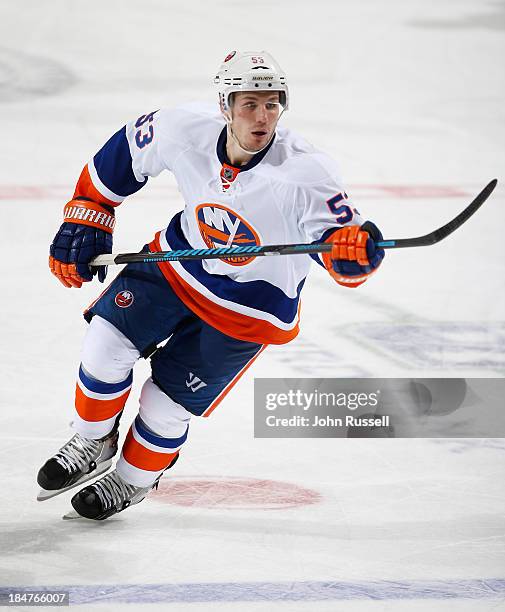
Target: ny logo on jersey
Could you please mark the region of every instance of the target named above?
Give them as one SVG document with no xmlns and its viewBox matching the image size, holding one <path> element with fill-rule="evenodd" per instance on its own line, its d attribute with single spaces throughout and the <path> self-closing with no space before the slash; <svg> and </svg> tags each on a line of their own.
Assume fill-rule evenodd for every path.
<svg viewBox="0 0 505 612">
<path fill-rule="evenodd" d="M 186 386 L 193 392 L 195 392 L 200 389 L 208 385 L 190 371 L 189 376 L 189 380 L 186 380 Z"/>
<path fill-rule="evenodd" d="M 195 211 L 199 228 L 203 239 L 208 248 L 218 248 L 239 246 L 244 247 L 250 246 L 253 247 L 260 245 L 260 240 L 258 235 L 254 228 L 244 219 L 235 212 L 222 205 L 214 204 L 201 204 Z M 245 265 L 254 259 L 252 258 L 246 258 L 231 257 L 221 260 L 232 265 Z"/>
</svg>

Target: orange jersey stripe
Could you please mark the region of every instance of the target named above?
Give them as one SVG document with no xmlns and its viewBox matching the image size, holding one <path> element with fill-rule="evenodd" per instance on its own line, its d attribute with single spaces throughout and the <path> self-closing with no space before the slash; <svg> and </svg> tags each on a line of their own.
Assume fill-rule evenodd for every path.
<svg viewBox="0 0 505 612">
<path fill-rule="evenodd" d="M 124 443 L 122 451 L 122 455 L 127 462 L 137 468 L 150 471 L 158 471 L 167 468 L 172 462 L 177 453 L 159 453 L 146 448 L 139 443 L 134 437 L 130 428 Z"/>
<path fill-rule="evenodd" d="M 283 330 L 277 327 L 270 322 L 252 317 L 230 310 L 215 303 L 197 291 L 176 273 L 169 262 L 158 262 L 158 266 L 171 286 L 174 292 L 187 307 L 205 322 L 225 334 L 237 339 L 260 344 L 284 344 L 296 337 L 299 332 L 298 320 L 293 330 Z M 151 252 L 161 251 L 161 245 L 159 240 L 160 232 L 158 232 L 149 246 Z"/>
<path fill-rule="evenodd" d="M 109 419 L 117 415 L 123 409 L 131 389 L 126 390 L 124 394 L 115 399 L 105 400 L 90 398 L 86 396 L 77 383 L 76 388 L 75 405 L 78 415 L 84 420 L 92 422 L 97 422 Z"/>
<path fill-rule="evenodd" d="M 231 390 L 246 371 L 253 363 L 257 358 L 265 349 L 269 345 L 264 345 L 258 352 L 244 367 L 225 388 L 220 394 L 206 410 L 202 415 L 204 417 L 208 417 L 212 412 L 221 402 Z"/>
<path fill-rule="evenodd" d="M 74 199 L 78 197 L 85 197 L 95 202 L 102 203 L 115 207 L 119 205 L 119 203 L 108 199 L 97 190 L 93 183 L 88 169 L 88 165 L 86 164 L 82 171 L 76 186 L 73 198 Z"/>
</svg>

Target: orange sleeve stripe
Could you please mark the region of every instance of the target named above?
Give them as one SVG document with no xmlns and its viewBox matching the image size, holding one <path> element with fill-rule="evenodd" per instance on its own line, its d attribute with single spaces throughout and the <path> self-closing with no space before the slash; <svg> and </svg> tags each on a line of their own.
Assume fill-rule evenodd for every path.
<svg viewBox="0 0 505 612">
<path fill-rule="evenodd" d="M 119 203 L 108 199 L 97 190 L 93 183 L 88 169 L 88 165 L 86 164 L 83 169 L 77 183 L 73 198 L 84 197 L 89 199 L 95 202 L 102 203 L 115 207 L 119 205 Z"/>
<path fill-rule="evenodd" d="M 213 402 L 202 415 L 204 417 L 208 417 L 213 411 L 221 402 L 231 390 L 246 371 L 253 363 L 257 358 L 265 349 L 269 345 L 264 345 L 248 363 L 244 367 L 227 386 Z"/>
<path fill-rule="evenodd" d="M 77 384 L 76 389 L 75 405 L 78 415 L 84 420 L 92 422 L 97 422 L 109 419 L 117 415 L 124 407 L 131 389 L 126 390 L 124 394 L 115 399 L 105 400 L 90 398 L 85 395 Z"/>
<path fill-rule="evenodd" d="M 127 462 L 137 468 L 149 471 L 159 471 L 168 467 L 172 462 L 177 453 L 159 453 L 146 448 L 139 443 L 134 437 L 130 428 L 124 443 L 122 451 L 122 455 Z"/>
<path fill-rule="evenodd" d="M 187 307 L 205 322 L 225 334 L 237 339 L 260 344 L 283 344 L 289 342 L 299 334 L 299 325 L 298 321 L 292 330 L 282 330 L 269 322 L 232 311 L 215 303 L 197 291 L 176 273 L 169 262 L 158 262 L 158 266 L 171 286 L 174 292 Z M 158 232 L 149 246 L 151 252 L 161 251 Z"/>
</svg>

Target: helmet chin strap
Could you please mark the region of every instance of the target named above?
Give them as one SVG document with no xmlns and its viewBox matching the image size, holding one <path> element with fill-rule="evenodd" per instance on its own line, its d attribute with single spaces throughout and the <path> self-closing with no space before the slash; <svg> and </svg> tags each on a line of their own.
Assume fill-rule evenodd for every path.
<svg viewBox="0 0 505 612">
<path fill-rule="evenodd" d="M 227 124 L 227 133 L 231 136 L 233 140 L 241 150 L 247 154 L 252 155 L 259 153 L 269 146 L 275 136 L 275 132 L 278 122 L 284 111 L 284 109 L 282 109 L 276 122 L 270 138 L 268 142 L 264 146 L 259 149 L 254 151 L 246 148 L 242 145 L 233 130 L 232 124 L 232 120 L 230 111 L 223 113 L 225 119 Z"/>
</svg>

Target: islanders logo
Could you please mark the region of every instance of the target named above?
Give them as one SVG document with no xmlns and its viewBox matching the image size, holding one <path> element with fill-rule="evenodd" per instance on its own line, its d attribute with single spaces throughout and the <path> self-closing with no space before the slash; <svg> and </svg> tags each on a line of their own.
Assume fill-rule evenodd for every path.
<svg viewBox="0 0 505 612">
<path fill-rule="evenodd" d="M 134 302 L 134 297 L 133 293 L 127 290 L 120 291 L 115 297 L 115 303 L 118 307 L 123 308 L 128 308 Z"/>
<path fill-rule="evenodd" d="M 199 229 L 203 239 L 208 248 L 215 248 L 247 246 L 260 246 L 260 240 L 258 235 L 252 226 L 235 212 L 222 205 L 205 203 L 197 207 L 195 212 Z M 255 258 L 251 257 L 245 258 L 233 257 L 221 259 L 230 265 L 239 266 L 246 265 Z"/>
</svg>

